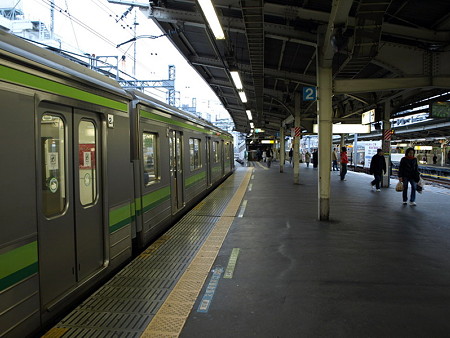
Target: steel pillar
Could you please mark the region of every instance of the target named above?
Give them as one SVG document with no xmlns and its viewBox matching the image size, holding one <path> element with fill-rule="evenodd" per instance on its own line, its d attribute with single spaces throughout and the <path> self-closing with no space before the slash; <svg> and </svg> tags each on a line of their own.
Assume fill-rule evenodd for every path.
<svg viewBox="0 0 450 338">
<path fill-rule="evenodd" d="M 319 220 L 329 220 L 330 206 L 330 182 L 331 158 L 332 136 L 332 68 L 318 66 L 318 106 L 319 149 L 319 164 L 318 187 L 318 193 L 319 197 L 318 202 L 318 212 Z"/>
<path fill-rule="evenodd" d="M 299 164 L 300 156 L 299 158 L 299 153 L 300 137 L 298 136 L 294 136 L 293 158 L 294 164 L 294 184 L 299 184 L 300 171 Z M 295 128 L 300 127 L 300 93 L 296 91 L 295 96 L 295 103 L 294 122 L 294 126 Z"/>
<path fill-rule="evenodd" d="M 390 120 L 391 112 L 391 108 L 390 101 L 386 101 L 383 118 L 382 140 L 381 138 L 382 149 L 384 153 L 384 156 L 386 164 L 386 172 L 382 178 L 382 187 L 388 188 L 390 185 L 391 163 L 391 139 L 390 134 L 388 137 L 384 137 L 386 131 L 391 131 L 391 124 Z"/>
<path fill-rule="evenodd" d="M 285 157 L 285 142 L 284 127 L 285 126 L 281 125 L 280 130 L 280 173 L 283 173 L 284 171 Z"/>
</svg>

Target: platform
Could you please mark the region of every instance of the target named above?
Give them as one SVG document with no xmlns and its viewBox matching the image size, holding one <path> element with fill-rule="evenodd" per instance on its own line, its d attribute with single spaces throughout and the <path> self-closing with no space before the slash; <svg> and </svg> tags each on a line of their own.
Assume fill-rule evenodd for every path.
<svg viewBox="0 0 450 338">
<path fill-rule="evenodd" d="M 379 192 L 372 190 L 369 183 L 373 177 L 360 173 L 348 172 L 346 181 L 340 181 L 338 172 L 331 172 L 332 191 L 330 222 L 317 221 L 317 169 L 301 167 L 299 185 L 293 185 L 292 168 L 287 164 L 283 174 L 275 162 L 269 170 L 264 163 L 252 162 L 249 167 L 242 167 L 171 230 L 49 332 L 52 336 L 71 337 L 83 335 L 87 337 L 312 337 L 447 337 L 450 332 L 450 256 L 450 190 L 442 188 L 428 187 L 416 198 L 417 206 L 403 206 L 401 194 L 394 190 L 395 183 Z"/>
</svg>

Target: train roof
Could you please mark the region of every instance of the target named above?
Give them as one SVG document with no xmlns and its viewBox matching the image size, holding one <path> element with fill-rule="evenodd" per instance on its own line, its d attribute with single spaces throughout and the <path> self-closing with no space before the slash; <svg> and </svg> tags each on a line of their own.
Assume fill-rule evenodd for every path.
<svg viewBox="0 0 450 338">
<path fill-rule="evenodd" d="M 35 68 L 37 67 L 42 68 L 47 73 L 53 73 L 60 77 L 68 77 L 73 80 L 91 84 L 111 93 L 129 98 L 129 94 L 113 79 L 92 70 L 86 67 L 69 60 L 53 52 L 37 46 L 25 40 L 6 32 L 0 30 L 0 56 L 8 57 L 17 62 L 26 63 L 27 66 Z"/>
<path fill-rule="evenodd" d="M 178 117 L 185 120 L 188 120 L 202 126 L 207 128 L 218 132 L 221 134 L 225 134 L 231 137 L 232 135 L 225 131 L 215 126 L 210 122 L 206 120 L 202 119 L 191 113 L 183 111 L 179 109 L 168 104 L 158 100 L 146 94 L 136 90 L 129 90 L 129 91 L 135 99 L 149 106 L 158 110 Z"/>
</svg>

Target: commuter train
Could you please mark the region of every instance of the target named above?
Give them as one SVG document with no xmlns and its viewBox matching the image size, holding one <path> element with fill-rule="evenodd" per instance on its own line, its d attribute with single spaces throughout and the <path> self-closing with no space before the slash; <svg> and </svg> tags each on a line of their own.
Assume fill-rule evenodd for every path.
<svg viewBox="0 0 450 338">
<path fill-rule="evenodd" d="M 185 212 L 234 171 L 232 136 L 207 122 L 169 106 L 137 91 L 125 91 L 112 79 L 6 33 L 0 31 L 0 137 L 2 161 L 0 167 L 0 209 L 1 221 L 0 244 L 0 337 L 20 337 L 34 335 L 53 322 L 131 258 L 136 251 L 145 247 Z"/>
</svg>

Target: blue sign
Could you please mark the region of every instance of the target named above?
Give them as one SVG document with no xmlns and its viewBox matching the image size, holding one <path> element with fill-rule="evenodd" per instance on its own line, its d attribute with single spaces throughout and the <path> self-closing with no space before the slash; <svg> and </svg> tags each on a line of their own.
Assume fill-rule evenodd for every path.
<svg viewBox="0 0 450 338">
<path fill-rule="evenodd" d="M 315 101 L 317 98 L 317 91 L 316 87 L 303 87 L 303 101 Z"/>
</svg>

